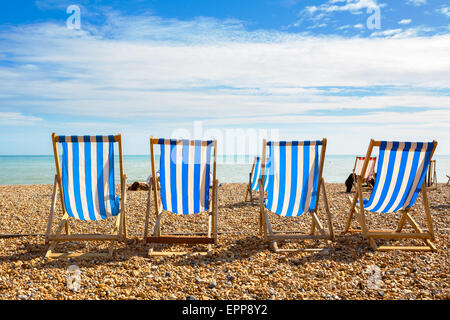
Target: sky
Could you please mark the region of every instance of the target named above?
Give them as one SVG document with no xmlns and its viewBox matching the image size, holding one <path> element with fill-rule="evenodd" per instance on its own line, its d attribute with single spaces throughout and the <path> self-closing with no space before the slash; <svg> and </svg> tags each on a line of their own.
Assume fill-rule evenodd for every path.
<svg viewBox="0 0 450 320">
<path fill-rule="evenodd" d="M 128 1 L 76 0 L 1 1 L 0 11 L 0 154 L 52 154 L 51 133 L 70 135 L 122 133 L 124 154 L 149 154 L 149 136 L 195 138 L 200 126 L 200 137 L 219 138 L 219 151 L 226 153 L 238 152 L 231 147 L 221 149 L 220 142 L 235 134 L 245 136 L 258 132 L 257 145 L 264 135 L 282 140 L 314 140 L 327 137 L 327 154 L 365 154 L 370 139 L 404 141 L 438 141 L 437 154 L 450 154 L 450 3 L 438 0 L 221 0 L 132 0 Z M 68 10 L 70 4 L 79 8 L 79 21 L 76 10 Z"/>
</svg>

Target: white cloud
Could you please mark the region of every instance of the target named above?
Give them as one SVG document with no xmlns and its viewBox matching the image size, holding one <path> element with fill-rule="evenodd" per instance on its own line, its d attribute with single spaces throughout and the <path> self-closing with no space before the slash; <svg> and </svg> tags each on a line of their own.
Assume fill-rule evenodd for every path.
<svg viewBox="0 0 450 320">
<path fill-rule="evenodd" d="M 406 3 L 410 5 L 417 6 L 419 6 L 427 4 L 427 0 L 407 0 Z"/>
<path fill-rule="evenodd" d="M 448 17 L 450 17 L 450 7 L 443 7 L 445 6 L 442 7 L 439 9 L 437 11 L 442 14 Z"/>
<path fill-rule="evenodd" d="M 363 29 L 364 27 L 364 25 L 362 24 L 357 24 L 353 26 L 354 28 L 359 29 Z"/>
<path fill-rule="evenodd" d="M 43 119 L 34 116 L 26 115 L 22 114 L 18 112 L 0 112 L 0 123 L 3 125 L 24 125 L 34 123 L 38 121 L 41 121 Z"/>
<path fill-rule="evenodd" d="M 399 21 L 398 24 L 405 25 L 409 24 L 413 21 L 410 19 L 403 19 Z"/>
</svg>

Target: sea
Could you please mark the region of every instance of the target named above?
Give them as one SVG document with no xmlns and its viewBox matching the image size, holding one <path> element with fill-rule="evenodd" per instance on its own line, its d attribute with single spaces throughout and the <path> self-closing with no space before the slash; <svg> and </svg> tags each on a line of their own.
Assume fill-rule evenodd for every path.
<svg viewBox="0 0 450 320">
<path fill-rule="evenodd" d="M 2 155 L 0 158 L 0 185 L 19 185 L 52 184 L 56 170 L 53 156 L 44 156 Z M 217 157 L 217 177 L 220 183 L 248 183 L 249 175 L 253 162 L 254 156 L 247 156 L 239 155 L 233 156 L 227 155 Z M 344 183 L 347 178 L 352 171 L 355 159 L 355 155 L 326 155 L 323 176 L 326 182 L 335 183 Z M 136 181 L 145 181 L 151 172 L 151 161 L 149 155 L 124 155 L 124 172 L 127 176 L 127 182 L 132 183 Z M 435 155 L 437 178 L 438 183 L 446 183 L 448 180 L 447 174 L 450 175 L 450 155 Z M 115 177 L 116 183 L 119 183 L 119 162 L 116 156 L 115 165 Z M 157 168 L 159 163 L 157 156 L 156 158 Z"/>
</svg>

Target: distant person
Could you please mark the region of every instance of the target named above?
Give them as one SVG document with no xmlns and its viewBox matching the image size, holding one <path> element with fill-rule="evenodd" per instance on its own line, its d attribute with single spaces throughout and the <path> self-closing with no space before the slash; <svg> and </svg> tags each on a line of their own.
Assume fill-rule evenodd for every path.
<svg viewBox="0 0 450 320">
<path fill-rule="evenodd" d="M 354 175 L 353 173 L 349 175 L 345 182 L 346 188 L 346 192 L 349 193 L 350 193 L 354 182 Z M 376 173 L 368 179 L 367 184 L 368 185 L 369 185 L 373 188 L 375 183 L 376 175 Z"/>
</svg>

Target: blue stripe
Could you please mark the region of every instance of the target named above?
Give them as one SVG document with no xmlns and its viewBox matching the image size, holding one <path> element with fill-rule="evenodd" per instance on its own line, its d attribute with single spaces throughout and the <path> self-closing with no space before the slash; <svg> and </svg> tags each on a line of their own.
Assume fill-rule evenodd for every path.
<svg viewBox="0 0 450 320">
<path fill-rule="evenodd" d="M 177 213 L 178 213 L 177 200 L 177 193 L 176 186 L 177 188 L 176 169 L 177 154 L 176 149 L 176 141 L 175 139 L 173 144 L 171 139 L 170 144 L 170 175 L 171 183 L 170 181 L 171 192 L 171 196 L 172 212 Z"/>
<path fill-rule="evenodd" d="M 189 142 L 185 143 L 183 143 L 182 150 L 182 200 L 183 214 L 189 214 L 189 199 L 188 195 L 189 189 L 189 184 L 188 186 L 189 178 L 188 174 L 189 172 Z"/>
<path fill-rule="evenodd" d="M 298 143 L 292 144 L 291 151 L 292 156 L 291 159 L 291 178 L 289 203 L 286 216 L 292 216 L 295 203 L 296 195 L 297 191 L 298 167 Z"/>
<path fill-rule="evenodd" d="M 261 175 L 261 165 L 260 157 L 256 157 L 256 160 L 253 175 L 253 179 L 251 189 L 257 191 L 259 190 L 259 186 L 258 181 L 260 179 Z"/>
<path fill-rule="evenodd" d="M 304 150 L 303 159 L 303 174 L 302 191 L 300 203 L 299 208 L 299 213 L 302 212 L 302 214 L 305 210 L 306 199 L 308 187 L 309 175 L 310 150 L 309 145 L 310 145 L 309 141 L 305 141 L 303 146 Z"/>
<path fill-rule="evenodd" d="M 92 185 L 91 178 L 92 180 L 91 163 L 92 162 L 91 155 L 91 145 L 90 138 L 85 136 L 84 138 L 85 146 L 84 144 L 85 154 L 85 176 L 86 194 L 86 198 L 88 210 L 88 213 L 91 220 L 96 220 L 96 219 L 92 194 Z"/>
<path fill-rule="evenodd" d="M 194 198 L 194 212 L 199 212 L 200 210 L 200 179 L 201 157 L 201 144 L 196 143 L 198 144 L 195 144 L 194 157 L 194 190 L 193 194 Z"/>
<path fill-rule="evenodd" d="M 70 201 L 68 193 L 69 188 L 68 187 L 68 146 L 66 142 L 63 142 L 62 145 L 63 150 L 62 179 L 63 189 L 64 203 L 66 211 L 68 215 L 75 218 L 70 205 Z M 63 135 L 61 141 L 65 141 L 65 137 Z"/>
<path fill-rule="evenodd" d="M 79 146 L 77 136 L 72 136 L 72 156 L 73 162 L 72 160 L 73 172 L 73 185 L 76 209 L 80 220 L 85 220 L 83 212 L 83 210 L 81 202 L 80 185 L 79 176 Z"/>
<path fill-rule="evenodd" d="M 391 181 L 393 177 L 394 166 L 397 154 L 397 150 L 399 146 L 399 142 L 393 142 L 392 146 L 390 150 L 390 153 L 388 161 L 388 166 L 382 191 L 379 199 L 377 204 L 371 209 L 374 211 L 378 211 L 387 195 Z"/>
<path fill-rule="evenodd" d="M 314 167 L 313 184 L 313 189 L 311 195 L 311 199 L 310 204 L 309 211 L 313 211 L 316 207 L 316 204 L 318 196 L 317 192 L 318 188 L 319 180 L 319 160 L 318 162 L 319 157 L 318 148 L 318 144 L 316 144 L 315 147 Z"/>
<path fill-rule="evenodd" d="M 104 188 L 103 177 L 104 173 L 103 166 L 103 146 L 102 137 L 100 136 L 96 136 L 97 162 L 97 189 L 99 205 L 99 212 L 102 219 L 107 218 L 105 205 L 104 192 Z"/>
<path fill-rule="evenodd" d="M 166 159 L 165 158 L 165 147 L 164 143 L 161 143 L 160 146 L 160 184 L 161 190 L 160 188 L 161 199 L 163 207 L 164 210 L 168 210 L 167 202 L 166 189 L 166 178 L 165 180 L 166 174 L 166 170 L 165 163 Z M 153 177 L 156 182 L 156 177 L 157 176 Z"/>
<path fill-rule="evenodd" d="M 401 186 L 403 183 L 405 172 L 408 155 L 409 150 L 411 147 L 411 143 L 405 143 L 405 145 L 402 151 L 401 152 L 401 160 L 400 164 L 399 171 L 395 187 L 390 200 L 385 208 L 382 212 L 384 213 L 387 212 L 398 198 L 400 196 L 399 193 Z"/>
<path fill-rule="evenodd" d="M 204 205 L 205 211 L 209 210 L 209 200 L 210 172 L 211 151 L 212 142 L 212 141 L 208 143 L 206 150 L 206 171 L 205 194 L 205 203 Z"/>
<path fill-rule="evenodd" d="M 275 210 L 275 212 L 280 213 L 282 210 L 285 194 L 286 172 L 286 143 L 284 142 L 280 142 L 279 151 L 280 149 L 280 164 L 279 177 L 280 181 L 279 188 L 278 201 L 277 206 Z"/>
</svg>

